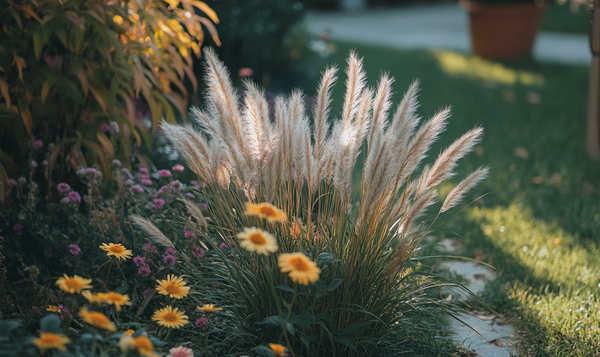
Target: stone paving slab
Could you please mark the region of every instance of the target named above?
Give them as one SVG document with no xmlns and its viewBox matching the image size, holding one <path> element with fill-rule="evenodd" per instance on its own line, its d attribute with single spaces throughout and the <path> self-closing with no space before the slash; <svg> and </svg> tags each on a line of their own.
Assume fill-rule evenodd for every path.
<svg viewBox="0 0 600 357">
<path fill-rule="evenodd" d="M 466 53 L 470 53 L 470 43 L 468 17 L 467 13 L 456 4 L 447 5 L 428 5 L 398 8 L 369 10 L 358 12 L 332 12 L 310 13 L 306 20 L 306 25 L 309 31 L 316 34 L 328 33 L 331 39 L 386 46 L 402 49 L 446 49 Z M 535 60 L 588 65 L 592 62 L 588 35 L 541 32 L 538 36 L 533 51 L 533 56 Z"/>
</svg>

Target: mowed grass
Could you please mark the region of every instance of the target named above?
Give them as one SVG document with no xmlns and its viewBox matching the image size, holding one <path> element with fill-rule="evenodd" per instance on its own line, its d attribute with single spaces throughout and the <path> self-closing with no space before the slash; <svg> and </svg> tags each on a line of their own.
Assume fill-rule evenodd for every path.
<svg viewBox="0 0 600 357">
<path fill-rule="evenodd" d="M 396 78 L 394 104 L 398 103 L 411 81 L 417 78 L 421 81 L 419 113 L 426 119 L 445 106 L 451 106 L 453 114 L 447 130 L 429 154 L 432 161 L 442 149 L 470 128 L 480 124 L 485 130 L 484 140 L 474 152 L 460 162 L 459 174 L 454 183 L 480 165 L 491 164 L 491 175 L 464 202 L 469 202 L 482 195 L 487 194 L 468 207 L 435 234 L 456 239 L 463 243 L 465 256 L 480 259 L 498 268 L 499 280 L 487 289 L 484 299 L 491 307 L 508 316 L 524 331 L 519 353 L 525 356 L 591 356 L 600 353 L 600 311 L 598 294 L 600 290 L 600 164 L 589 160 L 585 151 L 587 94 L 589 67 L 527 62 L 507 64 L 490 62 L 451 52 L 403 51 L 370 46 L 337 43 L 337 52 L 324 61 L 345 68 L 344 62 L 350 49 L 355 48 L 364 57 L 370 85 L 375 86 L 380 72 L 387 71 Z M 334 115 L 340 112 L 345 76 L 341 75 L 334 94 Z M 440 200 L 452 188 L 447 184 L 440 192 Z M 438 218 L 437 222 L 442 222 L 456 211 Z"/>
</svg>

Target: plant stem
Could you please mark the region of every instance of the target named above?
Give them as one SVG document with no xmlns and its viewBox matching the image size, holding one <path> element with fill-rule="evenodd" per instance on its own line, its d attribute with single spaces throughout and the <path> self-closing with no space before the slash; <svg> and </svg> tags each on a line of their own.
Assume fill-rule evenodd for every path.
<svg viewBox="0 0 600 357">
<path fill-rule="evenodd" d="M 105 280 L 105 284 L 108 283 L 111 271 L 112 266 L 114 262 L 114 260 L 112 257 L 111 259 L 108 270 L 107 275 Z"/>
</svg>

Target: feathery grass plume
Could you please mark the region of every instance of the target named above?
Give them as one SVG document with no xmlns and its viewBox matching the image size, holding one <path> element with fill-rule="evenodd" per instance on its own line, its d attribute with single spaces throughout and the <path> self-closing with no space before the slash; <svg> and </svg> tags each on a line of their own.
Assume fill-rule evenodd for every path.
<svg viewBox="0 0 600 357">
<path fill-rule="evenodd" d="M 480 126 L 467 132 L 453 143 L 440 154 L 428 173 L 426 177 L 426 184 L 419 189 L 417 189 L 417 194 L 418 194 L 425 189 L 436 186 L 443 181 L 454 176 L 454 170 L 457 164 L 457 161 L 471 151 L 476 144 L 480 142 L 483 130 Z"/>
<path fill-rule="evenodd" d="M 485 166 L 477 169 L 464 179 L 455 187 L 448 193 L 441 209 L 440 208 L 440 212 L 444 212 L 453 207 L 459 204 L 463 197 L 465 193 L 471 189 L 475 186 L 481 181 L 486 178 L 489 172 L 489 167 Z"/>
<path fill-rule="evenodd" d="M 365 86 L 366 78 L 361 59 L 353 52 L 349 55 L 345 96 L 340 119 L 329 122 L 332 86 L 336 81 L 336 68 L 325 69 L 317 93 L 317 102 L 312 111 L 314 122 L 312 128 L 306 113 L 303 94 L 299 91 L 276 97 L 272 119 L 262 90 L 250 82 L 245 82 L 244 102 L 240 107 L 225 68 L 210 49 L 205 55 L 208 89 L 205 108 L 191 110 L 199 127 L 198 131 L 189 126 L 177 127 L 163 123 L 163 130 L 203 183 L 203 195 L 210 207 L 210 221 L 194 211 L 194 207 L 187 208 L 198 221 L 206 222 L 209 234 L 227 243 L 246 227 L 255 227 L 273 236 L 281 253 L 303 252 L 323 272 L 312 285 L 297 287 L 300 298 L 289 309 L 290 316 L 297 316 L 309 306 L 312 313 L 327 317 L 322 323 L 298 328 L 288 348 L 302 355 L 327 355 L 346 356 L 363 354 L 402 319 L 406 311 L 415 308 L 411 299 L 432 285 L 414 277 L 415 270 L 410 270 L 410 257 L 427 231 L 422 218 L 435 200 L 438 184 L 453 176 L 457 160 L 471 150 L 483 131 L 475 127 L 440 154 L 436 161 L 418 170 L 432 144 L 445 128 L 449 110 L 443 110 L 421 125 L 417 110 L 418 80 L 412 83 L 390 119 L 393 78 L 386 74 L 380 78 L 376 91 Z M 246 331 L 258 338 L 276 338 L 281 330 L 274 326 L 260 323 L 267 318 L 280 315 L 276 296 L 285 296 L 292 281 L 278 269 L 276 256 L 259 256 L 243 249 L 232 249 L 232 254 L 212 249 L 219 257 L 210 267 L 216 283 L 225 288 L 221 298 Z M 274 206 L 288 218 L 284 221 L 270 222 L 247 213 L 246 206 L 267 203 Z M 488 172 L 486 167 L 467 178 L 449 194 L 442 211 L 456 204 L 462 195 Z M 355 329 L 360 339 L 350 336 L 354 350 L 334 338 L 348 328 Z M 365 151 L 361 181 L 356 182 L 353 173 L 361 149 Z M 316 342 L 306 345 L 299 337 L 322 336 Z M 272 290 L 273 286 L 285 287 L 278 292 Z"/>
<path fill-rule="evenodd" d="M 186 208 L 197 221 L 198 224 L 206 231 L 208 228 L 208 224 L 206 219 L 202 213 L 198 205 L 195 203 L 187 199 L 180 199 L 180 202 L 181 201 L 185 204 Z"/>
<path fill-rule="evenodd" d="M 174 248 L 174 246 L 170 240 L 152 223 L 148 220 L 138 215 L 131 215 L 130 218 L 137 226 L 143 230 L 149 235 L 151 240 L 155 243 L 163 246 L 169 248 Z"/>
</svg>

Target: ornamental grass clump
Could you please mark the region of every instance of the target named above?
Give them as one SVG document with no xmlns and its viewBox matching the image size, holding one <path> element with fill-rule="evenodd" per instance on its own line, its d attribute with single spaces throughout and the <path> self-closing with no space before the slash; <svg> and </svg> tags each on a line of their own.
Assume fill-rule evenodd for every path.
<svg viewBox="0 0 600 357">
<path fill-rule="evenodd" d="M 413 297 L 422 297 L 424 289 L 435 285 L 428 279 L 417 279 L 407 264 L 429 228 L 421 218 L 438 196 L 436 186 L 454 176 L 457 162 L 479 142 L 483 129 L 476 126 L 440 153 L 436 160 L 418 170 L 429 149 L 444 129 L 450 113 L 449 109 L 442 110 L 420 125 L 417 107 L 418 82 L 413 82 L 391 116 L 392 77 L 382 75 L 376 88 L 367 87 L 361 59 L 354 52 L 349 55 L 345 97 L 340 120 L 330 120 L 331 90 L 336 81 L 336 68 L 326 68 L 318 88 L 315 106 L 310 114 L 305 111 L 303 94 L 299 91 L 276 98 L 272 115 L 263 91 L 250 81 L 244 83 L 243 105 L 238 105 L 238 95 L 231 83 L 226 69 L 209 48 L 205 51 L 207 92 L 205 109 L 191 109 L 198 127 L 162 123 L 162 129 L 201 181 L 208 206 L 208 218 L 192 202 L 185 202 L 189 212 L 198 222 L 196 235 L 202 235 L 218 254 L 219 260 L 207 268 L 214 272 L 212 279 L 222 287 L 221 303 L 236 315 L 243 328 L 262 342 L 284 344 L 291 355 L 368 355 L 373 346 L 411 310 L 419 305 Z M 482 166 L 458 184 L 444 200 L 440 213 L 456 206 L 467 191 L 487 175 L 488 169 Z M 361 151 L 365 153 L 361 181 L 355 178 L 355 167 Z M 230 245 L 232 240 L 239 244 L 219 251 L 219 246 Z"/>
</svg>

